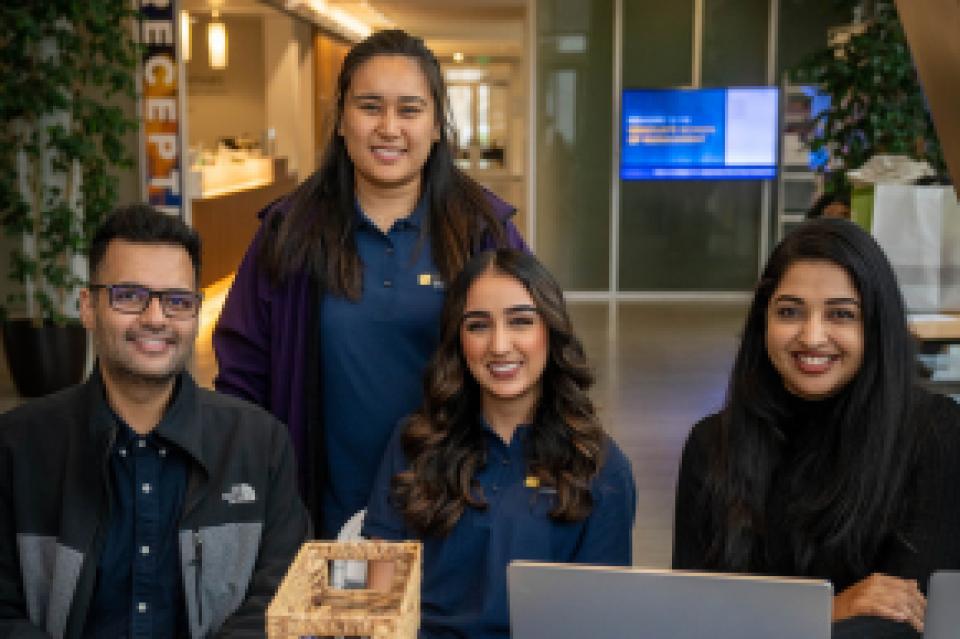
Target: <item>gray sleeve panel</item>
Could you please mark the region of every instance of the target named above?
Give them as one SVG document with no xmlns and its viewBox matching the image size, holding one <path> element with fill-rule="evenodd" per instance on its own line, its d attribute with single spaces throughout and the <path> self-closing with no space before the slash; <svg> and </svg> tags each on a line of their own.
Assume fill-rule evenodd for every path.
<svg viewBox="0 0 960 639">
<path fill-rule="evenodd" d="M 24 596 L 30 621 L 37 626 L 45 629 L 53 638 L 58 639 L 64 635 L 68 617 L 83 562 L 83 554 L 59 543 L 56 537 L 26 534 L 17 534 L 17 540 Z"/>
<path fill-rule="evenodd" d="M 181 560 L 181 569 L 184 585 L 190 631 L 192 637 L 204 637 L 217 631 L 227 618 L 238 609 L 244 600 L 258 555 L 263 526 L 261 522 L 247 523 L 230 523 L 199 529 L 199 540 L 202 547 L 202 561 L 200 577 L 200 597 L 197 596 L 196 552 L 195 533 L 190 530 L 181 530 L 179 535 Z"/>
</svg>

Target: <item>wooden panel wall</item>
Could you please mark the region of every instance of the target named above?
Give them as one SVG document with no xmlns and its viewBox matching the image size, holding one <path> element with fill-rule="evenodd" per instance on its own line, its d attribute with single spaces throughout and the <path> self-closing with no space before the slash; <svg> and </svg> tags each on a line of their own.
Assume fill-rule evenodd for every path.
<svg viewBox="0 0 960 639">
<path fill-rule="evenodd" d="M 275 179 L 272 184 L 259 188 L 246 190 L 209 199 L 195 199 L 192 203 L 193 225 L 202 239 L 202 252 L 201 287 L 205 287 L 229 275 L 235 271 L 259 226 L 257 212 L 272 201 L 293 190 L 297 183 L 296 176 L 288 174 L 285 159 L 278 159 L 275 163 Z"/>
<path fill-rule="evenodd" d="M 955 191 L 960 183 L 960 0 L 895 0 L 931 111 Z"/>
<path fill-rule="evenodd" d="M 337 78 L 344 59 L 351 45 L 328 34 L 321 32 L 317 32 L 314 41 L 315 68 L 316 72 L 315 83 L 315 138 L 318 157 L 321 157 L 330 136 L 334 118 L 337 95 Z"/>
</svg>

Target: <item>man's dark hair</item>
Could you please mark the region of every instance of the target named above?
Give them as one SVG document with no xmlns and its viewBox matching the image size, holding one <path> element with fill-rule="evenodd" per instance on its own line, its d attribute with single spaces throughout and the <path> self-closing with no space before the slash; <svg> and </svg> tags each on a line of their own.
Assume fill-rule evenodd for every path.
<svg viewBox="0 0 960 639">
<path fill-rule="evenodd" d="M 103 222 L 93 237 L 89 252 L 89 272 L 92 281 L 106 253 L 109 243 L 116 239 L 124 240 L 132 243 L 173 245 L 183 247 L 189 255 L 193 266 L 196 282 L 199 282 L 201 265 L 201 241 L 197 233 L 183 222 L 181 218 L 163 213 L 148 204 L 138 203 L 119 207 L 112 212 Z"/>
</svg>

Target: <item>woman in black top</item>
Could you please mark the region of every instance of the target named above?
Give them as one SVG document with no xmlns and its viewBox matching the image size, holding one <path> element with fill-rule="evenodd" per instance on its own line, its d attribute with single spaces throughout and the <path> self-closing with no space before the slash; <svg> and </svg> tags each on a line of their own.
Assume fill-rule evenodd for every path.
<svg viewBox="0 0 960 639">
<path fill-rule="evenodd" d="M 674 567 L 826 578 L 834 584 L 833 616 L 835 636 L 916 636 L 923 628 L 926 581 L 933 570 L 960 568 L 960 408 L 947 398 L 931 395 L 915 386 L 913 342 L 907 328 L 903 303 L 892 269 L 876 242 L 853 223 L 832 218 L 808 221 L 779 244 L 767 264 L 753 298 L 723 409 L 694 426 L 683 451 L 675 512 Z"/>
</svg>

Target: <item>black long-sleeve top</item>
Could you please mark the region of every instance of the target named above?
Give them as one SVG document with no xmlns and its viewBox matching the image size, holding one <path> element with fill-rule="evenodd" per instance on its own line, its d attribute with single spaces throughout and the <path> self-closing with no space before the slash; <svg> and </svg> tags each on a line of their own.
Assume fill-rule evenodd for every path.
<svg viewBox="0 0 960 639">
<path fill-rule="evenodd" d="M 863 575 L 852 575 L 843 567 L 826 558 L 815 558 L 808 570 L 797 569 L 789 551 L 788 533 L 792 527 L 784 507 L 789 498 L 784 485 L 774 479 L 766 502 L 769 506 L 765 516 L 766 533 L 761 541 L 767 549 L 765 563 L 758 572 L 765 574 L 823 578 L 831 581 L 837 593 L 875 572 L 917 580 L 924 593 L 930 573 L 936 570 L 960 568 L 960 406 L 944 397 L 918 390 L 911 425 L 919 434 L 915 463 L 907 491 L 901 523 L 890 535 Z M 709 561 L 706 553 L 712 538 L 709 505 L 703 489 L 713 451 L 719 450 L 721 431 L 719 414 L 704 419 L 694 426 L 684 447 L 677 490 L 674 529 L 673 568 L 730 571 Z M 834 624 L 834 637 L 867 638 L 920 637 L 908 625 L 874 617 L 861 617 Z M 816 427 L 819 408 L 812 402 L 798 408 L 803 418 L 784 425 L 787 443 L 782 464 L 789 464 L 791 456 L 802 445 L 805 435 L 802 429 Z"/>
</svg>

